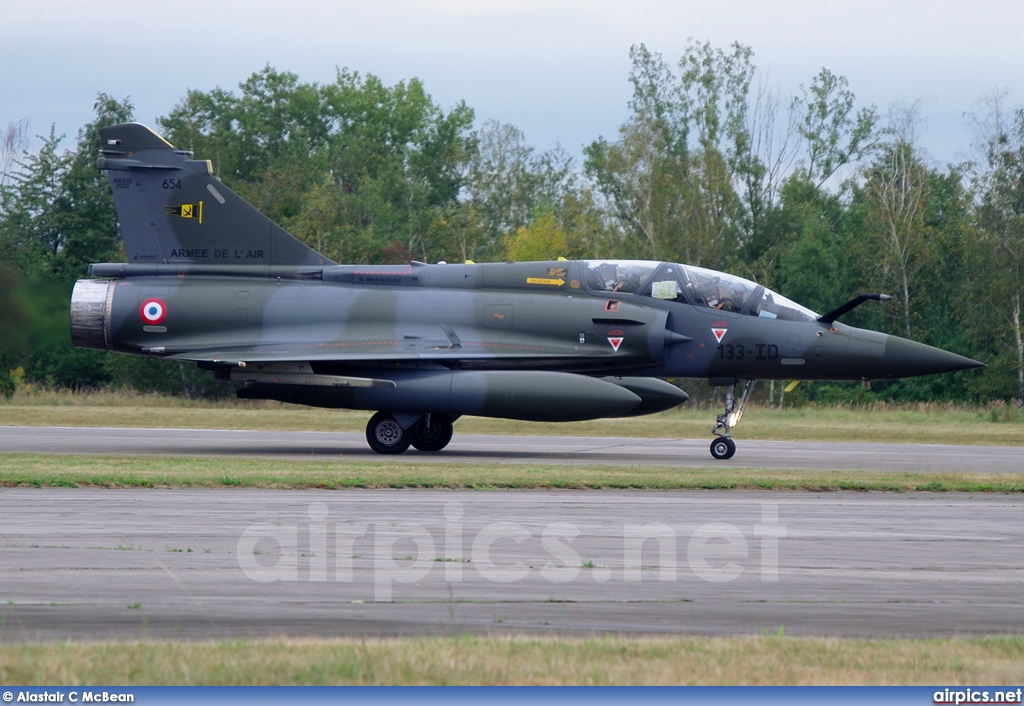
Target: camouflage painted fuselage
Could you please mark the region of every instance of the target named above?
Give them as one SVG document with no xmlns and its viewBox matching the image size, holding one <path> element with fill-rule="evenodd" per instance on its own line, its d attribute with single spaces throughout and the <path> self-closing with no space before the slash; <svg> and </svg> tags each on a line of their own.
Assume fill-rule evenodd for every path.
<svg viewBox="0 0 1024 706">
<path fill-rule="evenodd" d="M 271 276 L 219 275 L 212 266 L 97 265 L 92 274 L 110 277 L 108 347 L 119 352 L 177 358 L 215 365 L 308 361 L 315 370 L 336 372 L 352 366 L 439 366 L 463 370 L 544 370 L 649 377 L 845 380 L 890 378 L 930 372 L 927 359 L 912 361 L 892 355 L 895 337 L 833 323 L 769 319 L 636 294 L 590 291 L 581 283 L 583 262 L 548 262 L 447 265 L 280 267 Z M 166 307 L 159 322 L 148 322 L 139 307 L 155 298 Z M 927 367 L 907 370 L 908 362 Z"/>
<path fill-rule="evenodd" d="M 450 421 L 464 414 L 555 421 L 653 413 L 684 402 L 687 395 L 665 378 L 702 378 L 731 388 L 738 380 L 858 380 L 922 375 L 977 366 L 975 361 L 899 338 L 845 326 L 835 320 L 860 300 L 820 316 L 751 281 L 694 266 L 644 261 L 555 261 L 512 263 L 369 266 L 337 265 L 288 234 L 215 178 L 211 164 L 178 150 L 143 125 L 130 124 L 101 129 L 103 144 L 97 166 L 109 172 L 129 262 L 92 265 L 92 279 L 78 282 L 72 300 L 72 338 L 77 346 L 192 362 L 245 385 L 238 396 L 387 412 L 368 427 L 368 441 L 403 450 L 402 430 L 416 429 L 416 448 L 438 451 L 451 437 Z"/>
</svg>

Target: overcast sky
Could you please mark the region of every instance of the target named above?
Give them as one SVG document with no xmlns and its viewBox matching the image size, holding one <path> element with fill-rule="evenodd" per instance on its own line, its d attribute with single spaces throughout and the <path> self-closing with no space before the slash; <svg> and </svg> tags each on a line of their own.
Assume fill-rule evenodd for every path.
<svg viewBox="0 0 1024 706">
<path fill-rule="evenodd" d="M 573 154 L 600 135 L 612 138 L 627 115 L 629 46 L 642 42 L 675 64 L 691 37 L 725 48 L 735 40 L 752 47 L 759 72 L 784 93 L 793 94 L 824 66 L 847 78 L 860 106 L 874 104 L 884 113 L 893 101 L 922 101 L 923 143 L 939 164 L 964 158 L 972 139 L 963 119 L 981 96 L 997 88 L 1008 90 L 1011 105 L 1024 104 L 1024 3 L 1020 0 L 880 0 L 849 2 L 703 0 L 699 1 L 625 0 L 377 0 L 372 2 L 175 0 L 171 2 L 67 0 L 4 1 L 0 15 L 0 127 L 27 117 L 35 134 L 48 132 L 51 122 L 72 141 L 79 127 L 89 121 L 97 92 L 133 100 L 137 120 L 150 124 L 169 111 L 188 89 L 236 88 L 239 82 L 265 65 L 297 73 L 302 81 L 332 82 L 337 66 L 378 75 L 388 84 L 418 76 L 434 99 L 447 109 L 462 99 L 476 111 L 477 120 L 496 119 L 519 126 L 530 143 L 545 150 L 559 143 Z"/>
</svg>

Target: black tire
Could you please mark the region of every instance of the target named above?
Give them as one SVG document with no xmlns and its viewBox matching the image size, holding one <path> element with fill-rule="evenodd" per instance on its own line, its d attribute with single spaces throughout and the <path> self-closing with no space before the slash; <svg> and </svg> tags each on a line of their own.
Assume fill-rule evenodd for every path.
<svg viewBox="0 0 1024 706">
<path fill-rule="evenodd" d="M 400 454 L 408 449 L 412 441 L 412 434 L 410 430 L 404 430 L 391 414 L 386 412 L 377 412 L 369 421 L 366 428 L 366 438 L 371 449 L 380 454 Z"/>
<path fill-rule="evenodd" d="M 711 454 L 715 459 L 722 460 L 730 459 L 736 453 L 736 446 L 732 439 L 727 437 L 720 437 L 715 439 L 711 443 L 710 450 Z"/>
<path fill-rule="evenodd" d="M 444 415 L 424 414 L 411 428 L 412 436 L 411 445 L 418 450 L 424 452 L 436 452 L 441 450 L 449 444 L 453 435 L 453 425 L 450 419 Z"/>
</svg>

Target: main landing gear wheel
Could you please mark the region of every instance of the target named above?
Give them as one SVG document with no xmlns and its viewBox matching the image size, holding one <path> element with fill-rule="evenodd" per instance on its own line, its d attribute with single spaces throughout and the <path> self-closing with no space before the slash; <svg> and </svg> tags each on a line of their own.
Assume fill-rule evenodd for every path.
<svg viewBox="0 0 1024 706">
<path fill-rule="evenodd" d="M 720 437 L 711 442 L 710 450 L 711 454 L 715 459 L 724 460 L 731 458 L 736 453 L 736 447 L 735 443 L 731 438 L 725 437 Z"/>
<path fill-rule="evenodd" d="M 422 452 L 437 452 L 446 447 L 453 437 L 453 425 L 450 419 L 441 415 L 425 414 L 411 427 L 412 436 L 411 443 L 413 447 Z"/>
<path fill-rule="evenodd" d="M 407 450 L 413 441 L 412 431 L 404 429 L 390 413 L 384 412 L 377 412 L 369 421 L 366 428 L 366 438 L 371 449 L 380 454 L 400 454 Z"/>
</svg>

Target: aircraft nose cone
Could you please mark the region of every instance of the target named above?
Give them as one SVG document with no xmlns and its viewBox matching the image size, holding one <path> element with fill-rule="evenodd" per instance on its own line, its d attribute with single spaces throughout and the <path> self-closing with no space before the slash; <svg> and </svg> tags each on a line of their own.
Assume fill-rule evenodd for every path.
<svg viewBox="0 0 1024 706">
<path fill-rule="evenodd" d="M 889 336 L 885 346 L 884 361 L 887 378 L 900 378 L 949 372 L 985 366 L 984 364 L 966 357 L 923 344 L 894 336 Z"/>
</svg>

